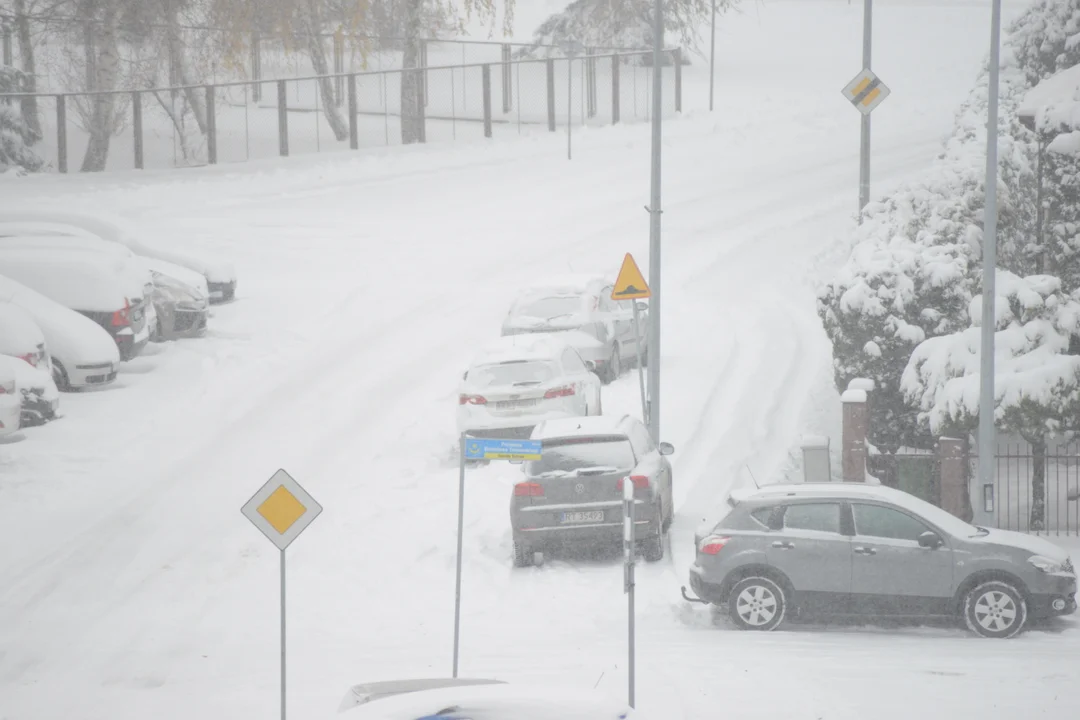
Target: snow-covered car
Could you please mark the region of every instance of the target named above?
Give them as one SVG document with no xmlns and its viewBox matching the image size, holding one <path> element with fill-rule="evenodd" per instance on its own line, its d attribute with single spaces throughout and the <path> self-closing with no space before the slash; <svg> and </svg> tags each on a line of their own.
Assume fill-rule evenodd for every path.
<svg viewBox="0 0 1080 720">
<path fill-rule="evenodd" d="M 0 274 L 0 300 L 16 306 L 30 316 L 44 337 L 55 382 L 61 391 L 107 385 L 115 380 L 120 362 L 118 347 L 109 334 L 92 320 L 9 278 Z"/>
<path fill-rule="evenodd" d="M 9 435 L 19 430 L 21 426 L 21 414 L 22 400 L 17 382 L 16 369 L 6 362 L 0 362 L 0 438 Z"/>
<path fill-rule="evenodd" d="M 154 288 L 152 306 L 155 312 L 155 316 L 150 326 L 152 342 L 159 342 L 180 338 L 200 337 L 206 334 L 209 311 L 208 299 L 195 288 L 168 275 L 158 272 L 152 272 Z"/>
<path fill-rule="evenodd" d="M 204 251 L 177 247 L 183 242 L 183 238 L 148 239 L 145 232 L 125 218 L 98 212 L 92 214 L 48 209 L 25 209 L 18 211 L 6 211 L 0 214 L 0 225 L 8 223 L 60 223 L 82 229 L 103 239 L 124 245 L 138 255 L 179 265 L 202 275 L 206 279 L 210 302 L 222 302 L 234 298 L 237 285 L 237 278 L 233 265 Z"/>
<path fill-rule="evenodd" d="M 357 720 L 647 720 L 646 716 L 620 701 L 598 691 L 564 687 L 511 684 L 496 680 L 460 678 L 456 679 L 440 678 L 375 682 L 353 686 L 339 705 L 339 712 Z"/>
<path fill-rule="evenodd" d="M 128 258 L 84 249 L 0 242 L 0 273 L 29 287 L 94 321 L 111 335 L 119 348 L 121 359 L 127 361 L 137 356 L 149 340 L 150 332 L 146 322 L 146 305 L 151 301 L 153 286 L 151 275 Z"/>
<path fill-rule="evenodd" d="M 459 389 L 457 424 L 459 432 L 473 436 L 527 438 L 537 424 L 548 419 L 602 414 L 601 380 L 574 349 L 559 338 L 548 335 L 502 336 L 489 344 L 474 358 L 463 378 Z"/>
<path fill-rule="evenodd" d="M 0 299 L 0 358 L 9 359 L 16 363 L 17 379 L 23 397 L 22 416 L 23 427 L 40 424 L 54 418 L 59 404 L 59 394 L 52 375 L 52 369 L 43 333 L 30 316 L 16 305 Z M 25 371 L 18 366 L 25 366 Z"/>
<path fill-rule="evenodd" d="M 521 291 L 513 303 L 502 324 L 501 335 L 508 336 L 525 334 L 576 331 L 563 337 L 587 359 L 594 360 L 597 372 L 606 383 L 619 377 L 625 365 L 636 363 L 637 341 L 633 321 L 633 307 L 629 301 L 618 302 L 611 299 L 613 282 L 601 276 L 584 275 L 550 279 Z M 640 336 L 642 363 L 647 364 L 648 305 L 639 302 Z"/>
</svg>

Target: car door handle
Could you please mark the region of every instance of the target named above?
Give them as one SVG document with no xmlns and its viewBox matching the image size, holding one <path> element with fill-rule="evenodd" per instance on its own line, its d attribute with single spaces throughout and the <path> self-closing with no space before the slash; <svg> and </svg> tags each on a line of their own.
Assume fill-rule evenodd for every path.
<svg viewBox="0 0 1080 720">
<path fill-rule="evenodd" d="M 869 547 L 858 546 L 854 547 L 855 554 L 870 555 L 876 555 L 877 551 L 875 548 Z"/>
<path fill-rule="evenodd" d="M 788 541 L 775 541 L 772 543 L 772 547 L 782 549 L 794 549 L 795 545 Z"/>
</svg>

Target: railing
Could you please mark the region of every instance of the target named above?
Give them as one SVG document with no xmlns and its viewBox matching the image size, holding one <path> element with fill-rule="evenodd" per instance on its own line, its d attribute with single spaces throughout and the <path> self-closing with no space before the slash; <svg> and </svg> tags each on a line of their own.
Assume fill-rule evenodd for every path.
<svg viewBox="0 0 1080 720">
<path fill-rule="evenodd" d="M 996 473 L 994 485 L 987 487 L 979 486 L 976 493 L 976 502 L 995 519 L 998 528 L 1017 531 L 1059 535 L 1080 535 L 1080 444 L 1067 444 L 1048 447 L 1045 453 L 1038 453 L 1028 444 L 1011 444 L 998 448 L 996 456 Z M 973 465 L 977 458 L 972 458 Z"/>
<path fill-rule="evenodd" d="M 192 166 L 396 144 L 405 141 L 436 142 L 555 130 L 569 126 L 598 126 L 651 119 L 651 51 L 522 61 L 507 59 L 491 63 L 325 74 L 304 77 L 90 93 L 0 94 L 0 102 L 36 103 L 35 112 L 45 138 L 34 149 L 49 169 L 68 173 L 72 158 L 81 155 L 84 170 L 144 169 Z M 664 114 L 681 112 L 681 51 L 665 51 Z"/>
</svg>

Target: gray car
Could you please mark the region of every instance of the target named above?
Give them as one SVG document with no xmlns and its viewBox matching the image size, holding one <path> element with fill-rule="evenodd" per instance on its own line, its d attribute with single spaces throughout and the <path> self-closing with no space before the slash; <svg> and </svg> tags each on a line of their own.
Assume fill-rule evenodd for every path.
<svg viewBox="0 0 1080 720">
<path fill-rule="evenodd" d="M 634 484 L 636 539 L 647 562 L 659 561 L 664 555 L 664 537 L 673 516 L 673 482 L 671 465 L 665 457 L 675 451 L 669 443 L 654 444 L 645 426 L 635 418 L 625 415 L 569 418 L 541 422 L 533 430 L 532 439 L 541 441 L 541 459 L 524 463 L 524 479 L 515 485 L 511 499 L 510 515 L 514 541 L 514 563 L 519 567 L 531 564 L 535 553 L 562 543 L 582 543 L 614 541 L 622 537 L 623 520 L 622 487 L 627 479 Z"/>
<path fill-rule="evenodd" d="M 957 617 L 975 634 L 993 638 L 1011 638 L 1032 621 L 1075 612 L 1077 583 L 1074 567 L 1067 553 L 1048 541 L 1026 534 L 975 527 L 939 508 L 902 491 L 874 485 L 825 483 L 776 486 L 731 495 L 731 510 L 712 530 L 695 534 L 696 559 L 690 569 L 690 584 L 700 601 L 725 607 L 736 627 L 752 630 L 775 630 L 788 616 Z"/>
</svg>

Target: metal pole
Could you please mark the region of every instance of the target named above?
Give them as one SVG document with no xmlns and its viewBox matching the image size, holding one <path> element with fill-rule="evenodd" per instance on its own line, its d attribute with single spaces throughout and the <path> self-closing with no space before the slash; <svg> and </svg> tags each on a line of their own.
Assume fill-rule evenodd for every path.
<svg viewBox="0 0 1080 720">
<path fill-rule="evenodd" d="M 571 50 L 568 56 L 568 96 L 567 119 L 568 160 L 571 159 L 572 134 L 571 130 L 572 124 L 572 69 L 573 54 Z"/>
<path fill-rule="evenodd" d="M 644 369 L 642 361 L 641 344 L 639 317 L 639 312 L 636 299 L 633 301 L 633 318 L 635 337 L 635 346 L 637 366 L 639 381 L 643 417 L 643 422 L 647 422 L 648 417 L 647 412 L 646 390 L 645 385 Z"/>
<path fill-rule="evenodd" d="M 709 110 L 713 112 L 714 102 L 714 78 L 715 56 L 715 34 L 716 12 L 716 0 L 712 0 L 711 23 L 710 52 L 710 80 L 709 103 Z"/>
<path fill-rule="evenodd" d="M 280 591 L 280 622 L 281 646 L 280 669 L 281 673 L 280 686 L 281 720 L 286 720 L 286 554 L 284 548 L 280 552 L 280 580 L 281 584 Z"/>
<path fill-rule="evenodd" d="M 978 472 L 980 483 L 985 487 L 994 483 L 995 407 L 995 366 L 994 359 L 996 250 L 997 215 L 998 111 L 1000 51 L 1001 0 L 993 0 L 992 7 L 991 40 L 989 71 L 987 138 L 983 248 L 982 315 L 980 361 L 980 386 L 978 444 Z"/>
<path fill-rule="evenodd" d="M 633 483 L 629 477 L 623 477 L 624 524 L 624 591 L 628 596 L 628 703 L 632 709 L 635 704 L 635 581 L 634 577 L 635 563 L 634 495 Z"/>
<path fill-rule="evenodd" d="M 455 600 L 453 659 L 453 672 L 452 677 L 458 678 L 458 667 L 460 628 L 461 588 L 462 566 L 463 526 L 463 517 L 465 482 L 465 434 L 461 433 L 459 443 L 459 494 L 456 563 Z"/>
<path fill-rule="evenodd" d="M 655 0 L 655 9 L 653 49 L 652 146 L 650 216 L 650 255 L 649 284 L 652 294 L 651 298 L 648 349 L 650 360 L 648 367 L 649 405 L 648 425 L 654 441 L 659 442 L 660 426 L 660 385 L 661 267 L 660 237 L 661 225 L 661 151 L 662 81 L 661 52 L 663 45 L 663 0 Z"/>
<path fill-rule="evenodd" d="M 859 213 L 869 203 L 870 193 L 870 154 L 871 132 L 871 119 L 869 114 L 863 114 L 861 120 L 860 161 Z M 863 54 L 862 61 L 863 69 L 871 69 L 872 43 L 872 6 L 873 0 L 864 0 L 863 35 Z"/>
</svg>

